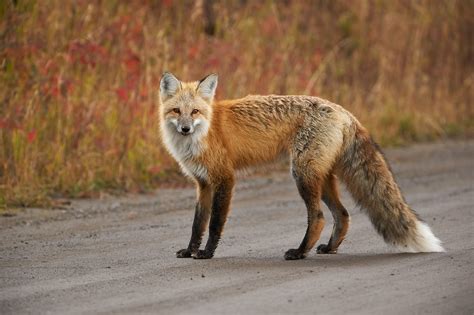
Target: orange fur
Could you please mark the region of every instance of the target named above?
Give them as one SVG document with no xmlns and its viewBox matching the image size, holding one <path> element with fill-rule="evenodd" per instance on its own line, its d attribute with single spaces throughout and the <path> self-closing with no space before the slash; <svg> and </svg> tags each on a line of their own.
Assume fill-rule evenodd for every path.
<svg viewBox="0 0 474 315">
<path fill-rule="evenodd" d="M 349 215 L 339 200 L 336 182 L 336 174 L 344 180 L 352 194 L 361 205 L 365 207 L 373 224 L 386 241 L 412 251 L 442 251 L 442 247 L 427 225 L 419 221 L 415 212 L 406 205 L 385 159 L 366 131 L 353 115 L 338 105 L 316 97 L 306 96 L 248 96 L 242 99 L 214 102 L 213 98 L 217 84 L 217 75 L 211 75 L 198 82 L 186 83 L 182 82 L 167 72 L 160 83 L 160 117 L 163 142 L 187 175 L 195 179 L 198 185 L 199 198 L 197 203 L 192 235 L 188 248 L 178 251 L 177 257 L 211 258 L 220 239 L 227 216 L 230 210 L 235 170 L 271 161 L 286 151 L 290 155 L 292 171 L 300 194 L 305 202 L 308 212 L 308 227 L 299 248 L 287 250 L 285 259 L 303 259 L 318 240 L 324 225 L 324 218 L 320 206 L 321 198 L 328 206 L 335 220 L 330 242 L 318 246 L 318 253 L 335 253 L 347 232 L 349 224 Z M 209 222 L 209 238 L 204 250 L 199 250 L 203 232 Z"/>
</svg>

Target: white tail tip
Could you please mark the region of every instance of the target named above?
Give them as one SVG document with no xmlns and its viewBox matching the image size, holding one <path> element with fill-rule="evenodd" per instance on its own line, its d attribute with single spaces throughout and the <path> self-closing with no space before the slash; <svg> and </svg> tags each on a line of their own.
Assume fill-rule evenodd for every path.
<svg viewBox="0 0 474 315">
<path fill-rule="evenodd" d="M 413 235 L 401 249 L 405 251 L 414 253 L 421 252 L 445 252 L 445 249 L 442 247 L 441 242 L 432 232 L 429 226 L 425 223 L 418 221 L 416 224 L 416 229 L 413 234 Z"/>
</svg>

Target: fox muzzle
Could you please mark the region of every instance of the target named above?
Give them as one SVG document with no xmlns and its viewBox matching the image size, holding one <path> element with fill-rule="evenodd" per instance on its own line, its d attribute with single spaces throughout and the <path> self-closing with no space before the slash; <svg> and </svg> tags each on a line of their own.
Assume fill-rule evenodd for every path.
<svg viewBox="0 0 474 315">
<path fill-rule="evenodd" d="M 177 126 L 176 124 L 177 130 L 177 131 L 183 135 L 188 135 L 193 133 L 194 132 L 194 128 L 192 118 L 190 117 L 182 117 L 177 120 Z"/>
</svg>

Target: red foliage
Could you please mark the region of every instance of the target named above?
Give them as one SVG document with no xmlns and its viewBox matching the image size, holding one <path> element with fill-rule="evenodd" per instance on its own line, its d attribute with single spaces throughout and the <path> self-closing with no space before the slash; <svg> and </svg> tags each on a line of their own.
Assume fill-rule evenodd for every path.
<svg viewBox="0 0 474 315">
<path fill-rule="evenodd" d="M 161 165 L 153 165 L 155 166 L 151 166 L 148 168 L 148 172 L 153 175 L 157 175 L 161 172 L 162 172 L 163 169 Z"/>
<path fill-rule="evenodd" d="M 63 77 L 55 75 L 51 75 L 48 80 L 44 82 L 41 89 L 43 94 L 49 96 L 53 96 L 51 97 L 58 98 L 65 97 L 73 91 L 74 87 L 72 81 L 68 79 L 64 79 Z"/>
<path fill-rule="evenodd" d="M 57 73 L 59 68 L 57 63 L 52 59 L 48 59 L 41 64 L 39 68 L 40 73 L 44 76 L 46 76 L 52 73 Z"/>
<path fill-rule="evenodd" d="M 188 58 L 191 60 L 195 59 L 199 53 L 200 51 L 200 45 L 197 43 L 189 48 L 188 53 Z"/>
<path fill-rule="evenodd" d="M 275 35 L 276 31 L 278 31 L 278 22 L 275 16 L 271 15 L 272 16 L 268 16 L 265 20 L 264 19 L 261 26 L 261 30 L 264 35 L 269 36 Z"/>
<path fill-rule="evenodd" d="M 318 48 L 317 48 L 313 55 L 312 60 L 315 66 L 319 66 L 320 62 L 321 63 L 323 56 L 322 50 Z"/>
<path fill-rule="evenodd" d="M 205 66 L 212 68 L 218 68 L 220 63 L 220 61 L 218 57 L 210 57 L 207 61 L 207 65 Z"/>
<path fill-rule="evenodd" d="M 11 120 L 5 119 L 0 119 L 0 129 L 12 130 L 19 129 L 21 130 L 22 129 L 19 124 Z"/>
<path fill-rule="evenodd" d="M 128 73 L 133 74 L 139 74 L 140 72 L 140 58 L 135 54 L 131 52 L 129 52 L 123 62 L 125 65 Z"/>
<path fill-rule="evenodd" d="M 170 7 L 172 5 L 173 1 L 174 0 L 162 0 L 163 5 L 166 7 Z"/>
<path fill-rule="evenodd" d="M 136 95 L 142 92 L 139 88 L 139 84 L 141 75 L 141 61 L 138 55 L 132 52 L 133 51 L 128 51 L 125 58 L 122 59 L 122 64 L 123 64 L 127 74 L 124 84 L 123 84 L 115 91 L 120 100 L 126 102 L 130 100 L 130 98 L 134 91 L 136 92 L 135 95 Z M 132 108 L 137 106 L 132 104 Z"/>
<path fill-rule="evenodd" d="M 87 41 L 85 42 L 74 40 L 69 44 L 68 59 L 70 63 L 80 63 L 87 66 L 95 67 L 97 63 L 103 62 L 109 57 L 107 50 L 103 47 L 98 44 Z"/>
<path fill-rule="evenodd" d="M 140 96 L 143 100 L 144 99 L 148 96 L 148 91 L 147 86 L 142 86 L 140 90 Z"/>
<path fill-rule="evenodd" d="M 27 133 L 27 140 L 30 144 L 31 143 L 36 139 L 37 135 L 37 133 L 35 129 L 32 130 Z"/>
<path fill-rule="evenodd" d="M 116 94 L 121 101 L 127 102 L 129 98 L 129 92 L 127 88 L 123 87 L 120 87 L 115 90 Z"/>
</svg>

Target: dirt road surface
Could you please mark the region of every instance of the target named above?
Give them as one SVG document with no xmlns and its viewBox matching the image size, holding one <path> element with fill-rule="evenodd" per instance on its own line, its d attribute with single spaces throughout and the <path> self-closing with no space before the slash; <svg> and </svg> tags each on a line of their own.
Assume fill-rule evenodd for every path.
<svg viewBox="0 0 474 315">
<path fill-rule="evenodd" d="M 307 259 L 299 261 L 284 261 L 284 250 L 298 245 L 305 231 L 306 213 L 289 173 L 272 171 L 265 175 L 242 179 L 236 188 L 232 212 L 222 241 L 213 260 L 176 259 L 174 253 L 187 245 L 192 227 L 194 188 L 160 190 L 151 195 L 108 197 L 96 200 L 77 200 L 64 209 L 52 210 L 29 209 L 13 217 L 0 217 L 0 314 L 58 314 L 125 313 L 198 314 L 275 314 L 299 313 L 316 314 L 368 313 L 385 314 L 407 313 L 474 314 L 474 309 L 474 186 L 474 141 L 468 140 L 415 146 L 387 151 L 387 155 L 408 202 L 432 228 L 434 232 L 444 243 L 447 253 L 419 254 L 398 253 L 385 244 L 372 227 L 367 218 L 344 192 L 344 203 L 352 216 L 352 224 L 347 238 L 337 255 L 317 255 L 314 249 Z M 328 241 L 333 219 L 325 207 L 326 226 L 320 242 Z"/>
</svg>

